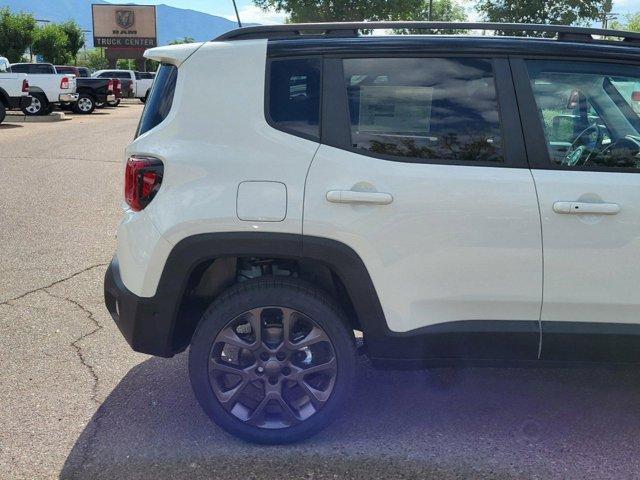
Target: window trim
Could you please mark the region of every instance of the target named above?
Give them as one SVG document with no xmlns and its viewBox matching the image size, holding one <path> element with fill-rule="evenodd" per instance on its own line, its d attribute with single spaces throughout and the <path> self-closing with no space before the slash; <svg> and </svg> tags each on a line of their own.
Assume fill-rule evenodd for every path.
<svg viewBox="0 0 640 480">
<path fill-rule="evenodd" d="M 378 54 L 374 55 L 368 54 L 330 55 L 325 57 L 323 72 L 323 103 L 321 123 L 321 143 L 330 146 L 356 154 L 388 161 L 406 163 L 470 166 L 500 168 L 529 168 L 527 161 L 523 135 L 507 58 L 493 55 L 447 54 L 423 54 L 407 52 L 401 55 Z M 440 159 L 428 159 L 417 157 L 405 157 L 376 153 L 351 146 L 351 128 L 343 67 L 343 60 L 357 58 L 475 58 L 487 60 L 492 64 L 499 118 L 504 162 L 489 162 Z M 509 132 L 508 137 L 504 132 Z"/>
<path fill-rule="evenodd" d="M 267 58 L 265 72 L 264 117 L 268 125 L 275 129 L 291 135 L 321 144 L 323 119 L 324 76 L 324 59 L 322 55 L 293 55 L 279 57 Z M 291 128 L 280 126 L 272 119 L 270 111 L 271 85 L 271 67 L 273 62 L 293 60 L 312 60 L 320 60 L 319 110 L 318 115 L 318 135 L 314 136 Z"/>
<path fill-rule="evenodd" d="M 566 166 L 553 163 L 547 145 L 547 140 L 531 84 L 531 79 L 526 64 L 527 60 L 535 61 L 578 62 L 586 65 L 598 63 L 617 64 L 627 66 L 638 66 L 638 63 L 597 59 L 589 60 L 582 58 L 562 58 L 547 56 L 514 56 L 509 57 L 518 104 L 520 108 L 521 120 L 530 167 L 533 170 L 552 170 L 578 172 L 629 173 L 640 174 L 640 168 L 585 166 Z"/>
</svg>

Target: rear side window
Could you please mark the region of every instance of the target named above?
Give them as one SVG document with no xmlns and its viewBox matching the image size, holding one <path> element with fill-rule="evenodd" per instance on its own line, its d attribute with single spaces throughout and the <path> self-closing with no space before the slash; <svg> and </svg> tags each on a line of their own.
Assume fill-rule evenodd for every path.
<svg viewBox="0 0 640 480">
<path fill-rule="evenodd" d="M 172 65 L 164 64 L 158 70 L 156 79 L 147 101 L 141 118 L 136 137 L 143 134 L 161 123 L 167 116 L 171 110 L 176 84 L 178 73 L 177 67 Z"/>
<path fill-rule="evenodd" d="M 11 67 L 12 72 L 15 73 L 41 74 L 54 74 L 54 69 L 51 65 L 47 64 L 18 64 Z"/>
<path fill-rule="evenodd" d="M 272 60 L 270 64 L 269 83 L 268 117 L 271 124 L 277 128 L 314 140 L 318 140 L 320 135 L 319 121 L 320 113 L 320 95 L 321 61 L 318 57 L 307 59 L 292 59 Z"/>
<path fill-rule="evenodd" d="M 401 157 L 405 161 L 464 161 L 490 164 L 503 162 L 502 138 L 492 64 L 491 60 L 463 58 L 364 58 L 366 59 L 344 59 L 344 68 L 351 128 L 351 147 L 384 156 Z"/>
</svg>

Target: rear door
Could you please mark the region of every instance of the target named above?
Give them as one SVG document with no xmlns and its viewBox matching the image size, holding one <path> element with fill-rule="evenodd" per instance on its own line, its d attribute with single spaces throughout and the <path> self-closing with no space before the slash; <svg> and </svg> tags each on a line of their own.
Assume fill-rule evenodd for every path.
<svg viewBox="0 0 640 480">
<path fill-rule="evenodd" d="M 539 197 L 544 245 L 544 300 L 542 312 L 543 340 L 542 359 L 604 360 L 616 354 L 624 360 L 640 359 L 640 351 L 633 338 L 639 338 L 640 300 L 638 285 L 640 278 L 640 120 L 638 116 L 640 95 L 640 74 L 637 65 L 563 59 L 559 60 L 513 59 L 512 64 L 533 173 Z"/>
<path fill-rule="evenodd" d="M 424 335 L 431 333 L 488 333 L 461 337 L 479 339 L 477 344 L 437 341 L 424 343 L 424 350 L 414 354 L 441 357 L 513 357 L 537 358 L 542 287 L 542 267 L 540 221 L 534 185 L 526 161 L 508 63 L 505 59 L 465 57 L 370 57 L 324 58 L 322 142 L 307 177 L 303 228 L 305 236 L 327 237 L 345 243 L 359 255 L 367 267 L 384 310 L 389 334 Z M 500 335 L 508 330 L 519 335 Z"/>
</svg>

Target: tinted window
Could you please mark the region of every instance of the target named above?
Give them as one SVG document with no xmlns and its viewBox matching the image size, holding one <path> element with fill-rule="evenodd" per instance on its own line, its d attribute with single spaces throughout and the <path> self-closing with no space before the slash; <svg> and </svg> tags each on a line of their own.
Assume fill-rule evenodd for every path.
<svg viewBox="0 0 640 480">
<path fill-rule="evenodd" d="M 59 74 L 75 74 L 75 70 L 73 68 L 69 67 L 57 66 L 56 68 L 56 72 Z"/>
<path fill-rule="evenodd" d="M 321 59 L 297 59 L 275 60 L 270 63 L 269 94 L 269 115 L 272 122 L 279 128 L 319 139 Z"/>
<path fill-rule="evenodd" d="M 554 165 L 574 168 L 579 167 L 640 169 L 640 120 L 638 116 L 640 96 L 640 75 L 635 67 L 601 64 L 596 65 L 579 62 L 541 61 L 527 61 L 533 91 L 543 126 L 551 161 Z"/>
<path fill-rule="evenodd" d="M 87 78 L 90 77 L 90 73 L 88 69 L 87 68 L 79 67 L 78 70 L 78 76 L 83 78 Z"/>
<path fill-rule="evenodd" d="M 47 64 L 16 64 L 11 67 L 12 72 L 17 73 L 40 74 L 50 74 L 54 73 L 52 66 Z"/>
<path fill-rule="evenodd" d="M 352 147 L 379 154 L 431 161 L 464 161 L 498 163 L 503 161 L 499 115 L 491 61 L 477 59 L 411 58 L 369 58 L 343 60 L 351 126 Z"/>
<path fill-rule="evenodd" d="M 159 69 L 152 89 L 145 105 L 136 136 L 142 135 L 162 122 L 170 112 L 173 100 L 177 78 L 178 70 L 176 66 L 163 64 Z"/>
</svg>

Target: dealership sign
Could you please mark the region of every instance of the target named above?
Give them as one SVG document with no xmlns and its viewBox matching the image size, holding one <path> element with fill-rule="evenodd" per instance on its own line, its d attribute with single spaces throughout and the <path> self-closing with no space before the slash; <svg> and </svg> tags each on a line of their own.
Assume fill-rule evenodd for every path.
<svg viewBox="0 0 640 480">
<path fill-rule="evenodd" d="M 93 20 L 93 38 L 95 47 L 136 48 L 149 48 L 157 46 L 156 15 L 155 6 L 124 5 L 94 5 L 92 6 Z"/>
</svg>

